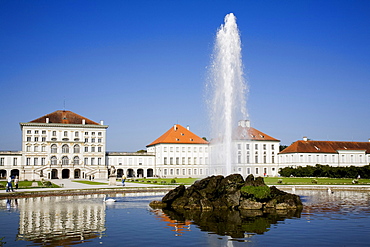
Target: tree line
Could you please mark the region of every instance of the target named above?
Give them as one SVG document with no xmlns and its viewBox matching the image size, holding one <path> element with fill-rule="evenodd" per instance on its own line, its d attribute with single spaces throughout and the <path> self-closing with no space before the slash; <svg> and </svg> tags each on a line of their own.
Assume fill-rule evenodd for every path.
<svg viewBox="0 0 370 247">
<path fill-rule="evenodd" d="M 352 166 L 346 167 L 334 167 L 327 165 L 323 165 L 317 164 L 314 166 L 304 166 L 306 167 L 299 166 L 295 168 L 291 167 L 286 167 L 279 170 L 280 175 L 284 177 L 294 176 L 295 177 L 319 177 L 340 178 L 358 178 L 359 175 L 361 179 L 362 178 L 370 178 L 370 165 L 359 167 Z"/>
</svg>

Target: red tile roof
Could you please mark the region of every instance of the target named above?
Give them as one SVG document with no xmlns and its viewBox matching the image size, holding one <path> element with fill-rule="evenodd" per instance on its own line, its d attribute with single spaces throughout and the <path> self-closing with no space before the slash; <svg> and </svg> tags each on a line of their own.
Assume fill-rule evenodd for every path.
<svg viewBox="0 0 370 247">
<path fill-rule="evenodd" d="M 335 141 L 314 141 L 310 140 L 308 141 L 300 140 L 293 143 L 287 148 L 280 152 L 280 154 L 293 153 L 337 153 L 337 150 L 364 150 L 368 153 L 370 153 L 370 142 L 357 142 Z"/>
<path fill-rule="evenodd" d="M 208 142 L 196 135 L 186 128 L 180 125 L 177 124 L 172 127 L 165 133 L 147 146 L 147 147 L 152 146 L 158 144 L 166 143 L 177 144 L 208 144 Z"/>
<path fill-rule="evenodd" d="M 280 141 L 252 127 L 246 127 L 238 126 L 236 130 L 236 135 L 234 138 L 238 140 L 257 140 L 276 141 Z"/>
<path fill-rule="evenodd" d="M 82 120 L 85 120 L 85 124 L 99 125 L 99 124 L 87 118 L 81 116 L 73 112 L 69 111 L 61 110 L 59 110 L 41 117 L 34 120 L 30 121 L 30 123 L 46 123 L 46 118 L 49 118 L 49 123 L 73 124 L 82 124 Z"/>
</svg>

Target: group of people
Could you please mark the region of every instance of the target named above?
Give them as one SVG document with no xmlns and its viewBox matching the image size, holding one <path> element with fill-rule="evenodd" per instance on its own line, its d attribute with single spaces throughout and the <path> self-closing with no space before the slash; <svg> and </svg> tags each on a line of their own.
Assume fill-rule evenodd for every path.
<svg viewBox="0 0 370 247">
<path fill-rule="evenodd" d="M 12 178 L 13 177 L 9 176 L 7 181 L 6 188 L 6 192 L 10 192 L 10 191 L 14 192 L 14 189 L 12 183 Z M 19 181 L 18 176 L 15 176 L 14 181 L 15 190 L 16 189 L 18 189 L 18 185 Z"/>
</svg>

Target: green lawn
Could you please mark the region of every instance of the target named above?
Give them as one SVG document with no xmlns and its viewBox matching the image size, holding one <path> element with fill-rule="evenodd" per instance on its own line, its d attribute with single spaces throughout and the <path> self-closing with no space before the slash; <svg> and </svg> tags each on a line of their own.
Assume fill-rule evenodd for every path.
<svg viewBox="0 0 370 247">
<path fill-rule="evenodd" d="M 172 181 L 174 179 L 176 182 L 176 184 L 182 184 L 189 185 L 193 184 L 196 180 L 199 180 L 199 178 L 150 178 L 146 179 L 147 178 L 136 179 L 136 178 L 134 179 L 127 179 L 126 182 L 142 183 L 155 184 L 172 184 L 171 180 Z"/>
<path fill-rule="evenodd" d="M 59 188 L 61 187 L 48 181 L 45 181 L 44 184 L 40 181 L 19 181 L 19 183 L 18 188 L 21 189 L 39 188 Z M 0 181 L 0 189 L 5 189 L 7 181 Z M 35 182 L 37 182 L 38 186 L 33 186 L 31 185 Z M 15 188 L 14 183 L 13 184 L 13 188 Z"/>
<path fill-rule="evenodd" d="M 286 177 L 266 177 L 268 178 L 264 178 L 266 184 L 271 185 L 280 185 L 278 184 L 286 185 L 300 185 L 317 184 L 315 183 L 316 181 L 318 185 L 349 185 L 354 184 L 351 182 L 355 179 L 349 178 L 306 178 Z M 370 179 L 359 179 L 358 181 L 358 185 L 370 185 Z M 278 183 L 279 180 L 283 181 L 281 182 L 283 183 Z"/>
<path fill-rule="evenodd" d="M 318 185 L 351 185 L 353 180 L 352 178 L 307 178 L 285 177 L 268 177 L 264 178 L 266 185 L 313 185 L 316 180 Z M 131 179 L 125 180 L 128 182 L 158 184 L 171 184 L 171 178 L 158 178 L 138 179 Z M 197 180 L 200 178 L 175 178 L 177 184 L 182 184 L 189 185 L 193 184 Z M 370 179 L 358 179 L 358 185 L 370 185 Z M 277 183 L 280 179 L 283 183 Z"/>
<path fill-rule="evenodd" d="M 96 185 L 107 185 L 107 183 L 98 182 L 86 180 L 74 180 L 71 182 L 83 183 L 81 184 Z"/>
</svg>

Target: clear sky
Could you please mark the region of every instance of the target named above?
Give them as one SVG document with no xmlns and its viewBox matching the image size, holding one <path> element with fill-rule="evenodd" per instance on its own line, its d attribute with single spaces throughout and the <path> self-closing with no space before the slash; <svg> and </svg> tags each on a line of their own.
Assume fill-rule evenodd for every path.
<svg viewBox="0 0 370 247">
<path fill-rule="evenodd" d="M 136 151 L 142 149 L 165 132 L 174 124 L 189 125 L 191 131 L 200 136 L 208 137 L 207 113 L 204 101 L 204 87 L 215 35 L 226 14 L 231 12 L 236 15 L 243 45 L 243 61 L 250 92 L 248 96 L 247 105 L 253 127 L 280 140 L 281 144 L 288 145 L 304 136 L 316 140 L 367 141 L 370 135 L 370 1 L 351 0 L 345 1 L 298 1 L 206 0 L 162 1 L 158 0 L 106 1 L 83 0 L 43 1 L 0 0 L 0 99 L 1 111 L 0 150 L 21 150 L 21 134 L 19 122 L 27 122 L 52 112 L 65 108 L 97 122 L 103 120 L 108 126 L 107 151 Z"/>
</svg>

